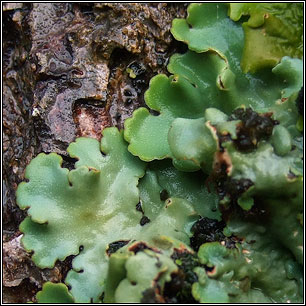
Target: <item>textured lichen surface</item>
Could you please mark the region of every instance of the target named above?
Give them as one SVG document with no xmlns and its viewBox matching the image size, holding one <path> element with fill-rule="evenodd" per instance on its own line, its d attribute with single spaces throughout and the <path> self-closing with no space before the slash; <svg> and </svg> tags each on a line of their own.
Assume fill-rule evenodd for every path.
<svg viewBox="0 0 306 306">
<path fill-rule="evenodd" d="M 113 286 L 107 288 L 105 302 L 128 303 L 140 303 L 143 297 L 143 291 L 157 289 L 158 287 L 163 288 L 165 283 L 171 281 L 171 274 L 179 269 L 178 268 L 171 258 L 159 250 L 154 251 L 149 248 L 136 252 L 128 251 L 128 253 L 123 253 L 123 252 L 112 255 L 110 261 L 111 261 L 108 276 L 108 283 L 112 282 Z M 119 268 L 118 262 L 120 262 L 121 271 L 116 271 L 116 275 L 110 272 L 112 269 Z M 112 280 L 119 275 L 121 275 L 121 279 L 117 279 L 115 284 Z M 138 273 L 140 269 L 142 273 Z"/>
<path fill-rule="evenodd" d="M 228 114 L 238 106 L 251 106 L 257 110 L 269 109 L 274 111 L 274 119 L 279 120 L 285 118 L 289 108 L 292 113 L 289 120 L 296 122 L 298 114 L 292 103 L 302 85 L 302 61 L 286 57 L 274 68 L 261 69 L 257 74 L 243 73 L 240 64 L 244 43 L 244 37 L 241 26 L 228 18 L 227 13 L 228 7 L 224 4 L 193 4 L 188 7 L 189 17 L 185 19 L 177 19 L 173 21 L 172 34 L 178 39 L 187 43 L 190 51 L 182 55 L 178 54 L 171 57 L 168 67 L 171 76 L 161 75 L 156 76 L 151 80 L 149 88 L 145 95 L 147 106 L 158 114 L 153 115 L 145 108 L 141 108 L 135 111 L 132 118 L 125 121 L 125 138 L 130 143 L 129 148 L 131 153 L 146 161 L 174 156 L 169 148 L 167 137 L 172 122 L 177 118 L 197 119 L 202 117 L 206 108 L 215 107 Z M 179 162 L 174 158 L 174 164 L 178 169 L 189 170 L 199 169 L 198 165 Z M 192 25 L 190 29 L 188 23 Z"/>
<path fill-rule="evenodd" d="M 303 54 L 303 4 L 301 3 L 249 3 L 232 3 L 230 6 L 229 17 L 235 21 L 239 20 L 243 16 L 250 16 L 247 22 L 243 23 L 243 27 L 245 36 L 245 42 L 242 60 L 242 67 L 245 72 L 249 71 L 253 72 L 263 67 L 269 66 L 272 67 L 276 65 L 284 55 L 290 56 L 296 58 L 302 58 Z"/>
<path fill-rule="evenodd" d="M 27 250 L 34 250 L 33 261 L 41 267 L 52 267 L 57 259 L 62 260 L 70 255 L 78 255 L 73 262 L 73 269 L 68 275 L 66 281 L 72 288 L 72 292 L 78 302 L 89 302 L 91 297 L 96 302 L 103 287 L 103 275 L 107 267 L 105 263 L 106 256 L 105 251 L 108 243 L 121 239 L 130 239 L 131 232 L 139 230 L 141 214 L 136 211 L 135 207 L 139 200 L 137 186 L 139 177 L 144 175 L 144 164 L 130 155 L 126 150 L 122 135 L 115 129 L 105 130 L 102 146 L 104 153 L 109 153 L 106 157 L 102 156 L 97 140 L 82 138 L 70 146 L 71 155 L 79 158 L 76 169 L 69 172 L 68 169 L 61 168 L 61 157 L 55 154 L 41 155 L 34 159 L 27 169 L 26 177 L 30 182 L 21 184 L 17 193 L 17 200 L 21 208 L 30 207 L 28 211 L 29 217 L 24 220 L 20 227 L 21 231 L 25 233 L 23 244 Z M 126 213 L 122 212 L 121 205 L 126 205 Z"/>
<path fill-rule="evenodd" d="M 28 216 L 20 226 L 25 248 L 34 252 L 32 258 L 39 267 L 52 267 L 56 260 L 62 260 L 71 255 L 76 255 L 65 281 L 70 290 L 63 285 L 46 284 L 38 297 L 38 302 L 53 301 L 97 302 L 190 303 L 291 303 L 302 302 L 303 226 L 303 151 L 301 130 L 298 123 L 302 115 L 296 102 L 303 84 L 303 62 L 288 50 L 297 46 L 290 40 L 277 59 L 254 66 L 248 59 L 246 24 L 239 21 L 242 15 L 251 15 L 247 22 L 247 27 L 268 27 L 266 14 L 281 22 L 283 5 L 268 5 L 206 3 L 189 5 L 187 19 L 174 20 L 172 32 L 176 39 L 186 42 L 190 50 L 184 54 L 176 54 L 171 57 L 168 67 L 171 76 L 157 75 L 151 81 L 145 97 L 148 108 L 139 108 L 125 123 L 125 130 L 120 132 L 115 128 L 104 129 L 101 143 L 90 138 L 79 138 L 67 148 L 70 157 L 76 158 L 75 169 L 69 170 L 61 167 L 61 157 L 53 153 L 36 157 L 27 168 L 26 177 L 28 181 L 20 184 L 17 194 L 18 205 L 23 209 L 28 209 Z M 286 24 L 293 31 L 297 31 L 294 13 Z M 286 3 L 286 8 L 295 12 L 296 7 Z"/>
</svg>

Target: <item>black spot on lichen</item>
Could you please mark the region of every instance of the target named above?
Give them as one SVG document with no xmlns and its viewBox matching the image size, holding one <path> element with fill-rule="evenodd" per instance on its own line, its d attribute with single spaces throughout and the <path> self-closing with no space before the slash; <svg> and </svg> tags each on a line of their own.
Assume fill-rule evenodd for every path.
<svg viewBox="0 0 306 306">
<path fill-rule="evenodd" d="M 186 250 L 183 251 L 175 250 L 171 257 L 177 265 L 179 269 L 171 274 L 171 281 L 166 283 L 164 289 L 163 295 L 166 303 L 181 303 L 185 304 L 196 303 L 196 300 L 193 298 L 191 290 L 192 288 L 192 284 L 198 280 L 197 275 L 193 271 L 196 266 L 201 266 L 196 255 L 191 253 Z"/>
<path fill-rule="evenodd" d="M 141 200 L 136 206 L 136 210 L 142 213 L 143 215 L 144 213 L 144 212 L 142 208 L 142 205 Z"/>
<path fill-rule="evenodd" d="M 233 178 L 227 176 L 226 172 L 225 171 L 218 176 L 216 176 L 216 190 L 220 198 L 221 199 L 223 199 L 227 195 L 232 203 L 236 203 L 239 197 L 252 186 L 255 184 L 249 179 L 231 179 Z"/>
<path fill-rule="evenodd" d="M 234 179 L 228 179 L 225 183 L 225 191 L 230 195 L 232 199 L 237 200 L 239 196 L 250 188 L 250 187 L 255 184 L 249 179 L 238 179 L 240 180 Z"/>
<path fill-rule="evenodd" d="M 119 249 L 123 247 L 124 246 L 129 243 L 129 240 L 121 240 L 119 241 L 115 241 L 117 242 L 110 243 L 106 251 L 107 255 L 109 256 L 114 253 Z"/>
<path fill-rule="evenodd" d="M 140 221 L 140 225 L 143 226 L 151 221 L 150 220 L 148 217 L 144 216 L 143 216 Z"/>
<path fill-rule="evenodd" d="M 165 189 L 163 189 L 160 193 L 160 200 L 163 201 L 167 200 L 169 197 L 168 191 Z"/>
<path fill-rule="evenodd" d="M 239 108 L 234 111 L 230 117 L 230 120 L 240 120 L 243 122 L 237 126 L 237 139 L 233 140 L 234 143 L 237 149 L 241 151 L 250 151 L 256 149 L 259 141 L 263 139 L 266 139 L 272 135 L 273 127 L 279 123 L 271 118 L 272 113 L 259 114 L 250 108 L 242 109 L 244 108 Z"/>
<path fill-rule="evenodd" d="M 194 234 L 193 235 L 190 239 L 190 243 L 192 248 L 196 251 L 198 251 L 198 250 L 203 243 L 209 242 L 220 241 L 224 241 L 226 238 L 223 233 L 223 228 L 224 230 L 225 225 L 224 221 L 219 221 L 212 219 L 204 217 L 195 222 L 190 231 Z"/>
</svg>

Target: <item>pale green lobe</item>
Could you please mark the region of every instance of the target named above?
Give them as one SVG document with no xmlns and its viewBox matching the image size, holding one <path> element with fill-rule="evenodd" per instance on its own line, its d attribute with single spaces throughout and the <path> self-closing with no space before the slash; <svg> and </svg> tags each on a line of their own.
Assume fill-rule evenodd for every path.
<svg viewBox="0 0 306 306">
<path fill-rule="evenodd" d="M 188 191 L 181 185 L 178 189 L 168 188 L 169 198 L 163 201 L 160 198 L 160 193 L 165 187 L 165 183 L 159 183 L 159 180 L 170 178 L 170 180 L 175 180 L 176 176 L 178 179 L 178 185 L 184 178 L 179 177 L 175 172 L 170 170 L 172 173 L 161 173 L 158 168 L 156 169 L 148 169 L 145 177 L 140 181 L 139 186 L 141 203 L 144 214 L 146 216 L 150 219 L 150 222 L 143 227 L 141 233 L 137 236 L 143 240 L 154 244 L 156 238 L 165 235 L 174 238 L 183 242 L 189 245 L 189 238 L 191 234 L 190 230 L 193 223 L 200 217 L 196 210 L 197 203 L 194 203 L 184 196 Z M 196 198 L 202 191 L 200 185 L 194 188 L 199 193 L 193 196 Z M 210 201 L 207 205 L 212 205 Z M 214 215 L 217 215 L 216 211 Z"/>
<path fill-rule="evenodd" d="M 38 303 L 49 303 L 56 304 L 60 303 L 67 304 L 74 303 L 74 299 L 68 291 L 68 289 L 65 285 L 60 283 L 56 284 L 50 282 L 46 282 L 43 286 L 42 291 L 39 291 L 36 296 L 37 298 Z"/>
<path fill-rule="evenodd" d="M 61 260 L 70 255 L 78 255 L 80 245 L 84 248 L 73 261 L 74 270 L 70 271 L 65 281 L 72 287 L 71 291 L 77 302 L 88 302 L 91 298 L 97 302 L 103 289 L 103 282 L 107 267 L 107 260 L 105 252 L 108 243 L 122 239 L 132 239 L 140 230 L 141 213 L 136 211 L 135 207 L 139 200 L 138 179 L 144 175 L 144 164 L 128 152 L 121 133 L 114 128 L 105 130 L 102 145 L 102 150 L 109 155 L 104 157 L 97 150 L 97 146 L 91 146 L 96 142 L 90 139 L 78 142 L 73 146 L 74 156 L 79 157 L 81 165 L 75 170 L 70 171 L 60 168 L 61 159 L 55 154 L 43 155 L 29 165 L 30 171 L 29 182 L 21 185 L 19 192 L 21 195 L 18 199 L 18 203 L 23 207 L 30 206 L 33 211 L 38 211 L 42 215 L 40 205 L 46 204 L 42 221 L 46 220 L 46 224 L 38 224 L 28 218 L 21 224 L 20 228 L 25 234 L 22 241 L 26 249 L 34 250 L 33 261 L 41 267 L 52 267 L 57 259 Z M 93 164 L 90 155 L 99 155 L 105 160 L 99 165 Z M 94 148 L 88 156 L 82 155 L 84 151 L 84 144 L 87 140 L 88 148 Z M 41 172 L 38 164 L 40 160 L 48 165 Z M 45 186 L 46 172 L 52 179 L 47 180 L 48 190 Z M 35 195 L 29 192 L 28 183 L 32 186 L 30 191 L 35 189 Z M 36 194 L 40 196 L 40 201 L 35 201 Z M 93 166 L 100 170 L 90 170 Z M 38 170 L 32 171 L 32 166 Z M 90 168 L 83 165 L 87 163 Z"/>
<path fill-rule="evenodd" d="M 285 85 L 281 93 L 281 97 L 276 100 L 275 104 L 271 107 L 271 111 L 273 111 L 273 118 L 279 121 L 285 127 L 295 131 L 294 133 L 290 132 L 293 135 L 297 134 L 296 131 L 296 122 L 298 121 L 299 115 L 296 105 L 295 101 L 303 85 L 303 61 L 299 59 L 293 59 L 288 57 L 284 57 L 279 64 L 272 69 L 272 71 L 276 77 L 283 81 Z"/>
<path fill-rule="evenodd" d="M 157 217 L 163 207 L 165 202 L 160 199 L 160 195 L 163 189 L 160 185 L 158 181 L 156 172 L 149 169 L 147 169 L 146 174 L 140 181 L 139 186 L 142 210 L 143 210 L 145 215 L 152 221 Z"/>
<path fill-rule="evenodd" d="M 100 143 L 96 139 L 81 137 L 76 139 L 76 141 L 70 144 L 67 150 L 69 156 L 73 158 L 77 158 L 79 160 L 75 163 L 75 167 L 86 166 L 99 170 L 105 162 L 105 157 L 101 156 Z"/>
<path fill-rule="evenodd" d="M 280 63 L 273 68 L 271 71 L 279 77 L 282 78 L 284 83 L 286 83 L 286 87 L 282 90 L 281 94 L 283 99 L 288 99 L 293 96 L 294 100 L 296 99 L 296 95 L 303 86 L 303 61 L 300 59 L 296 59 L 286 56 L 281 59 Z"/>
<path fill-rule="evenodd" d="M 272 143 L 276 154 L 280 156 L 283 156 L 290 152 L 292 147 L 292 141 L 291 136 L 287 129 L 285 127 L 281 126 L 275 126 L 273 130 L 272 139 Z"/>
<path fill-rule="evenodd" d="M 146 164 L 128 152 L 126 143 L 123 138 L 123 132 L 119 132 L 116 128 L 104 129 L 101 144 L 102 155 L 97 140 L 82 138 L 71 145 L 68 150 L 78 161 L 75 170 L 69 171 L 61 168 L 62 159 L 56 154 L 40 155 L 28 166 L 28 176 L 29 182 L 21 184 L 18 190 L 18 203 L 23 208 L 30 207 L 39 223 L 27 216 L 20 226 L 20 230 L 25 234 L 22 241 L 28 251 L 35 251 L 32 258 L 39 267 L 52 267 L 57 259 L 63 260 L 70 255 L 77 255 L 72 262 L 73 269 L 69 271 L 65 281 L 71 288 L 71 292 L 76 301 L 84 303 L 92 300 L 97 303 L 100 299 L 103 289 L 108 266 L 108 257 L 105 252 L 109 244 L 115 241 L 124 240 L 141 239 L 153 243 L 166 233 L 171 237 L 189 243 L 191 225 L 199 218 L 191 203 L 174 195 L 161 205 L 149 223 L 141 227 L 140 222 L 143 214 L 135 209 L 139 199 L 147 206 L 146 197 L 142 200 L 137 186 L 139 178 L 143 177 Z M 161 188 L 154 185 L 147 185 L 145 193 L 159 194 Z"/>
<path fill-rule="evenodd" d="M 231 172 L 229 175 L 234 179 L 249 179 L 255 184 L 244 194 L 249 196 L 258 195 L 265 196 L 272 198 L 283 196 L 290 197 L 299 190 L 299 177 L 290 179 L 290 173 L 296 161 L 301 159 L 300 153 L 296 149 L 283 157 L 276 155 L 271 144 L 262 142 L 255 151 L 249 153 L 245 153 L 237 151 L 232 143 L 225 143 L 223 147 L 227 147 L 227 151 L 231 160 Z"/>
<path fill-rule="evenodd" d="M 250 210 L 251 208 L 254 204 L 254 199 L 250 197 L 245 197 L 241 196 L 243 197 L 238 198 L 237 203 L 245 210 Z"/>
<path fill-rule="evenodd" d="M 206 283 L 195 282 L 192 286 L 192 293 L 195 299 L 201 303 L 270 303 L 273 301 L 264 295 L 261 291 L 257 289 L 253 289 L 241 290 L 238 282 L 229 281 L 227 277 L 232 275 L 230 271 L 224 280 L 220 281 L 207 277 L 204 269 L 199 267 L 195 270 L 199 278 L 206 278 Z"/>
<path fill-rule="evenodd" d="M 198 53 L 205 52 L 212 50 L 219 53 L 222 56 L 228 59 L 230 66 L 234 66 L 238 69 L 239 62 L 235 61 L 231 55 L 233 53 L 237 54 L 237 56 L 240 60 L 242 53 L 242 49 L 241 42 L 243 42 L 243 31 L 240 25 L 237 24 L 227 17 L 228 6 L 223 3 L 202 3 L 200 4 L 191 4 L 188 8 L 188 17 L 185 19 L 174 19 L 172 25 L 171 31 L 173 35 L 177 40 L 182 41 L 188 44 L 189 49 Z"/>
<path fill-rule="evenodd" d="M 130 142 L 129 151 L 143 160 L 148 161 L 155 159 L 162 159 L 171 155 L 167 141 L 167 136 L 170 125 L 174 118 L 182 116 L 195 117 L 199 117 L 203 112 L 202 100 L 199 92 L 186 80 L 182 77 L 178 76 L 169 78 L 164 75 L 158 75 L 151 80 L 150 84 L 150 88 L 145 94 L 145 99 L 148 106 L 154 110 L 161 113 L 157 116 L 151 115 L 147 109 L 143 108 L 138 109 L 134 112 L 133 117 L 125 120 L 125 139 Z"/>
<path fill-rule="evenodd" d="M 25 209 L 29 207 L 28 213 L 36 223 L 45 223 L 49 217 L 61 216 L 61 210 L 55 206 L 53 202 L 49 197 L 53 198 L 59 196 L 66 196 L 69 191 L 68 169 L 61 169 L 62 159 L 59 155 L 52 153 L 48 155 L 41 153 L 26 167 L 25 177 L 28 181 L 31 178 L 29 183 L 22 182 L 19 186 L 16 192 L 17 202 L 21 209 Z M 37 188 L 38 184 L 40 192 L 37 192 Z M 52 190 L 49 186 L 53 186 Z M 49 195 L 46 199 L 45 195 Z"/>
<path fill-rule="evenodd" d="M 144 291 L 149 288 L 154 288 L 154 284 L 159 285 L 162 289 L 165 282 L 171 280 L 171 273 L 179 269 L 169 257 L 162 254 L 158 254 L 151 251 L 146 250 L 143 252 L 138 252 L 135 256 L 131 256 L 125 263 L 126 274 L 126 278 L 121 281 L 116 289 L 115 296 L 115 301 L 118 303 L 140 303 L 143 296 Z"/>
<path fill-rule="evenodd" d="M 114 303 L 115 301 L 115 293 L 117 288 L 119 284 L 126 276 L 125 264 L 128 258 L 129 258 L 129 254 L 125 253 L 121 253 L 117 252 L 117 253 L 112 254 L 109 260 L 108 268 L 107 277 L 105 288 L 105 293 L 104 302 L 107 303 Z"/>
<path fill-rule="evenodd" d="M 206 273 L 205 269 L 198 267 L 195 270 L 195 271 L 197 275 L 200 280 L 199 282 L 195 282 L 192 286 L 192 294 L 195 299 L 201 303 L 229 303 L 230 301 L 228 294 L 224 288 L 224 284 L 215 280 L 209 280 L 206 274 Z"/>
<path fill-rule="evenodd" d="M 237 216 L 232 216 L 227 226 L 232 233 L 237 237 L 243 238 L 243 242 L 241 243 L 242 251 L 240 256 L 246 258 L 245 263 L 240 266 L 236 257 L 233 267 L 235 271 L 235 275 L 242 279 L 242 272 L 248 275 L 255 287 L 260 288 L 265 295 L 270 297 L 276 302 L 287 302 L 288 300 L 292 303 L 301 302 L 303 291 L 301 288 L 303 280 L 302 266 L 297 263 L 294 259 L 291 252 L 287 249 L 283 247 L 283 243 L 281 234 L 286 241 L 289 231 L 280 233 L 276 238 L 275 233 L 280 230 L 285 229 L 292 219 L 287 221 L 284 219 L 279 219 L 280 213 L 272 219 L 279 220 L 280 224 L 261 223 L 255 220 L 242 220 L 242 218 Z M 275 207 L 275 211 L 273 208 L 271 215 L 282 206 Z M 228 252 L 237 252 L 228 250 Z"/>
<path fill-rule="evenodd" d="M 201 302 L 237 303 L 245 301 L 253 303 L 260 302 L 288 302 L 301 302 L 301 295 L 299 287 L 299 283 L 301 275 L 300 267 L 294 266 L 291 254 L 280 247 L 273 241 L 273 237 L 260 229 L 258 233 L 255 225 L 246 223 L 240 221 L 240 223 L 232 223 L 230 228 L 234 234 L 241 238 L 244 237 L 245 232 L 244 229 L 248 228 L 252 234 L 240 243 L 237 243 L 235 248 L 229 249 L 217 242 L 207 243 L 203 244 L 200 248 L 198 254 L 201 263 L 212 269 L 204 274 L 205 270 L 201 268 L 197 268 L 197 274 L 200 276 L 198 282 L 193 285 L 193 293 L 196 299 Z M 288 270 L 292 271 L 288 276 Z M 248 243 L 251 239 L 252 243 Z M 253 226 L 252 230 L 249 229 Z"/>
<path fill-rule="evenodd" d="M 207 108 L 205 111 L 204 117 L 208 122 L 209 120 L 212 125 L 216 125 L 216 124 L 224 122 L 228 120 L 228 116 L 226 114 L 215 108 Z"/>
<path fill-rule="evenodd" d="M 254 28 L 260 26 L 264 23 L 265 19 L 265 14 L 267 10 L 271 10 L 271 4 L 265 3 L 231 3 L 229 6 L 229 15 L 232 20 L 237 21 L 243 16 L 249 16 L 247 23 L 249 26 Z M 279 4 L 280 3 L 276 4 L 278 6 Z"/>
<path fill-rule="evenodd" d="M 289 249 L 295 257 L 297 262 L 300 264 L 303 264 L 303 257 L 304 253 L 303 244 L 303 227 L 299 220 L 298 216 L 303 213 L 303 202 L 302 187 L 303 183 L 300 180 L 300 190 L 296 196 L 288 199 L 267 199 L 263 199 L 263 202 L 267 210 L 269 210 L 274 217 L 268 220 L 267 225 L 274 238 L 279 241 L 279 243 Z"/>
<path fill-rule="evenodd" d="M 204 118 L 194 119 L 190 119 L 177 118 L 173 122 L 170 128 L 168 138 L 169 145 L 173 155 L 178 160 L 190 160 L 200 169 L 205 169 L 206 174 L 212 172 L 213 158 L 214 154 L 217 150 L 218 146 L 218 140 L 213 129 L 213 127 L 206 123 Z"/>
<path fill-rule="evenodd" d="M 134 111 L 132 119 L 127 119 L 125 122 L 125 139 L 130 142 L 129 151 L 133 154 L 137 156 L 141 153 L 142 160 L 146 161 L 150 161 L 154 159 L 162 159 L 170 156 L 168 143 L 164 141 L 160 141 L 159 143 L 154 143 L 154 139 L 165 139 L 168 132 L 169 126 L 169 122 L 171 122 L 173 118 L 166 116 L 152 116 L 147 109 L 143 108 L 137 109 L 139 110 Z M 140 143 L 139 139 L 143 140 Z"/>
<path fill-rule="evenodd" d="M 199 18 L 192 18 L 193 14 L 199 15 L 198 9 L 203 16 L 198 21 L 197 32 L 205 31 L 204 20 L 214 18 L 216 23 L 225 19 L 230 23 L 224 28 L 226 40 L 230 50 L 221 56 L 217 45 L 213 47 L 214 52 L 205 52 L 205 48 L 197 53 L 190 51 L 182 55 L 177 53 L 171 57 L 168 67 L 169 72 L 174 74 L 168 78 L 164 75 L 158 75 L 151 80 L 149 88 L 145 94 L 145 100 L 148 107 L 153 110 L 159 112 L 157 116 L 152 115 L 147 109 L 141 108 L 135 111 L 132 117 L 125 121 L 125 139 L 130 143 L 129 151 L 143 160 L 150 161 L 155 159 L 172 158 L 174 166 L 183 171 L 193 171 L 197 169 L 191 161 L 176 160 L 171 152 L 167 139 L 170 126 L 176 118 L 197 119 L 202 117 L 207 108 L 216 108 L 228 115 L 236 108 L 251 106 L 254 110 L 264 112 L 273 111 L 275 120 L 284 119 L 284 126 L 296 124 L 297 111 L 293 103 L 301 86 L 301 77 L 302 67 L 300 60 L 285 57 L 273 71 L 266 69 L 253 75 L 243 73 L 239 64 L 243 46 L 243 35 L 230 35 L 231 30 L 236 31 L 239 27 L 226 16 L 226 5 L 220 3 L 220 9 L 224 14 L 208 14 L 210 9 L 216 8 L 216 4 L 192 4 L 189 15 L 192 20 Z M 180 31 L 174 22 L 173 31 Z M 285 118 L 288 111 L 292 112 L 292 116 Z M 194 42 L 201 42 L 201 39 L 194 38 Z M 213 36 L 218 37 L 219 33 L 224 32 L 220 31 Z M 189 41 L 189 48 L 194 50 L 191 46 Z M 219 40 L 214 38 L 213 42 Z M 179 22 L 186 22 L 184 19 Z M 192 32 L 193 28 L 188 30 Z"/>
<path fill-rule="evenodd" d="M 229 15 L 234 21 L 238 21 L 242 15 L 250 15 L 248 21 L 243 23 L 245 38 L 242 65 L 244 72 L 254 72 L 266 67 L 273 67 L 285 56 L 290 56 L 296 58 L 302 58 L 303 54 L 303 3 L 230 3 Z"/>
<path fill-rule="evenodd" d="M 197 221 L 199 217 L 195 211 L 190 203 L 184 199 L 176 198 L 169 198 L 164 205 L 160 211 L 158 216 L 155 217 L 155 222 L 148 223 L 139 236 L 142 239 L 149 242 L 154 243 L 154 239 L 166 234 L 179 240 L 186 244 L 189 244 L 189 238 L 191 235 L 191 228 L 193 224 Z"/>
<path fill-rule="evenodd" d="M 200 171 L 193 173 L 183 172 L 179 171 L 172 166 L 170 161 L 166 160 L 162 161 L 156 161 L 151 163 L 146 173 L 145 177 L 141 179 L 139 185 L 140 193 L 140 197 L 142 200 L 144 213 L 151 219 L 155 218 L 164 206 L 165 200 L 161 200 L 161 191 L 167 192 L 169 198 L 178 198 L 185 199 L 199 216 L 220 220 L 221 214 L 218 208 L 219 199 L 212 186 L 211 185 L 211 190 L 208 191 L 206 184 L 207 177 Z"/>
<path fill-rule="evenodd" d="M 160 246 L 157 248 L 156 246 L 143 241 L 134 241 L 121 248 L 111 255 L 109 262 L 109 268 L 106 281 L 106 286 L 104 303 L 145 303 L 147 298 L 153 299 L 153 296 L 162 300 L 162 296 L 165 286 L 178 271 L 178 267 L 172 257 L 174 252 L 186 252 L 192 255 L 193 251 L 188 246 L 177 240 L 164 236 L 159 239 Z"/>
<path fill-rule="evenodd" d="M 257 289 L 249 288 L 250 283 L 247 277 L 241 282 L 234 280 L 234 271 L 228 271 L 218 279 L 216 279 L 213 277 L 208 277 L 206 273 L 205 269 L 198 267 L 194 269 L 197 274 L 199 281 L 194 283 L 192 286 L 192 293 L 195 299 L 201 303 L 270 303 L 273 301 L 271 299 L 263 294 L 261 290 Z"/>
</svg>

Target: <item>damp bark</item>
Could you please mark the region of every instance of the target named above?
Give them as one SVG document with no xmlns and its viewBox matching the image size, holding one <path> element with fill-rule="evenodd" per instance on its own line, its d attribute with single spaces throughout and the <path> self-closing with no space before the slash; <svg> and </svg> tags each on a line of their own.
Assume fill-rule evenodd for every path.
<svg viewBox="0 0 306 306">
<path fill-rule="evenodd" d="M 3 3 L 3 165 L 3 259 L 3 303 L 23 303 L 35 300 L 35 295 L 45 281 L 63 281 L 72 260 L 68 258 L 64 263 L 58 264 L 51 270 L 42 270 L 34 265 L 20 243 L 21 234 L 17 229 L 25 214 L 16 205 L 15 192 L 18 185 L 24 178 L 25 166 L 40 152 L 56 152 L 64 157 L 64 166 L 69 168 L 73 167 L 73 160 L 67 156 L 66 149 L 69 143 L 81 136 L 92 137 L 100 140 L 102 130 L 109 126 L 123 127 L 124 120 L 129 117 L 136 108 L 144 105 L 144 93 L 148 86 L 150 78 L 157 73 L 167 73 L 166 66 L 171 55 L 185 50 L 184 44 L 174 42 L 170 32 L 172 18 L 185 18 L 187 4 L 181 3 L 16 3 Z"/>
</svg>

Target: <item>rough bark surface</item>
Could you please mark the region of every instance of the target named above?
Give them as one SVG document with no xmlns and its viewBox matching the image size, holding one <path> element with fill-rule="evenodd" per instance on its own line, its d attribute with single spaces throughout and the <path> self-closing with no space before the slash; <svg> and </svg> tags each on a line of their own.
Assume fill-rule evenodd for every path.
<svg viewBox="0 0 306 306">
<path fill-rule="evenodd" d="M 3 3 L 3 10 L 3 171 L 3 303 L 23 303 L 35 300 L 35 294 L 46 280 L 57 282 L 63 281 L 70 266 L 72 257 L 67 258 L 64 263 L 57 263 L 55 268 L 42 270 L 34 265 L 20 243 L 21 234 L 17 229 L 26 214 L 16 206 L 15 192 L 18 185 L 23 179 L 26 165 L 40 152 L 57 152 L 63 156 L 66 167 L 71 167 L 73 161 L 67 156 L 66 149 L 69 143 L 79 136 L 87 136 L 100 139 L 103 128 L 110 126 L 123 127 L 123 121 L 132 114 L 133 110 L 144 105 L 143 95 L 148 86 L 150 78 L 157 73 L 166 73 L 166 65 L 171 54 L 185 50 L 183 45 L 175 42 L 170 33 L 171 22 L 173 18 L 186 16 L 187 5 L 182 3 L 7 3 Z"/>
</svg>

